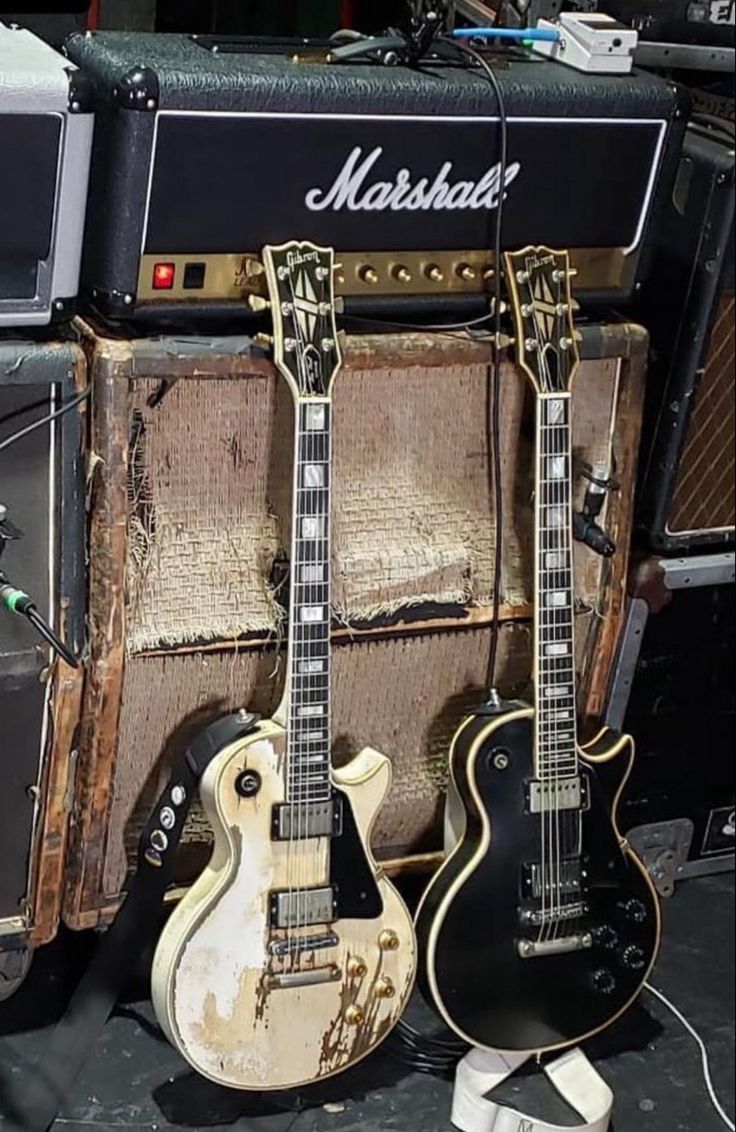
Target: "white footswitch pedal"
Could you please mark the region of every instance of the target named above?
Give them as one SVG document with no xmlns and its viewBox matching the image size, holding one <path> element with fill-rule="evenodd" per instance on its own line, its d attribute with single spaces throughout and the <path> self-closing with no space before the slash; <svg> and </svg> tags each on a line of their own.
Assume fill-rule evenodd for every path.
<svg viewBox="0 0 736 1132">
<path fill-rule="evenodd" d="M 632 70 L 634 52 L 638 43 L 638 33 L 609 16 L 599 13 L 581 13 L 563 12 L 556 22 L 540 19 L 536 27 L 559 30 L 558 41 L 533 41 L 533 51 L 578 70 L 590 73 L 628 74 Z"/>
</svg>

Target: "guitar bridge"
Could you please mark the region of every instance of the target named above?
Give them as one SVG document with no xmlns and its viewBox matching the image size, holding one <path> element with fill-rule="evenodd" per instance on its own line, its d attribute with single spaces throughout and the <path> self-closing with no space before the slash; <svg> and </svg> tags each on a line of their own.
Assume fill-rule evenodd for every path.
<svg viewBox="0 0 736 1132">
<path fill-rule="evenodd" d="M 529 959 L 576 952 L 583 950 L 590 950 L 593 946 L 593 938 L 591 934 L 587 933 L 541 941 L 537 940 L 522 939 L 517 942 L 517 950 L 520 958 Z"/>
</svg>

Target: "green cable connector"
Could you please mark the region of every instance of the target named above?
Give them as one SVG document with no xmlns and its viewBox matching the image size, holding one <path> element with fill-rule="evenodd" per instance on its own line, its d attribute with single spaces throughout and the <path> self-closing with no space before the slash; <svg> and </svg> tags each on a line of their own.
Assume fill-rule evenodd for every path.
<svg viewBox="0 0 736 1132">
<path fill-rule="evenodd" d="M 7 609 L 14 613 L 21 613 L 24 611 L 18 608 L 20 603 L 30 603 L 31 599 L 27 594 L 22 591 L 9 586 L 4 586 L 0 591 L 0 596 Z"/>
</svg>

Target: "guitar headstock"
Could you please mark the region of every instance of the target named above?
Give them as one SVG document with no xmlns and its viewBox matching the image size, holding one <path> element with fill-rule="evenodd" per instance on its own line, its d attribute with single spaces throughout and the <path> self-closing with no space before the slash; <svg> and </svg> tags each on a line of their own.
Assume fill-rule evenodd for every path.
<svg viewBox="0 0 736 1132">
<path fill-rule="evenodd" d="M 279 370 L 288 381 L 297 400 L 330 397 L 333 380 L 342 363 L 335 314 L 334 276 L 335 272 L 334 251 L 305 241 L 292 241 L 279 246 L 266 246 L 262 252 L 273 317 L 274 337 L 274 360 Z"/>
<path fill-rule="evenodd" d="M 524 370 L 538 393 L 551 394 L 569 391 L 580 360 L 572 312 L 571 280 L 573 275 L 568 251 L 555 251 L 545 247 L 528 247 L 520 251 L 504 255 L 506 281 L 515 324 L 517 362 Z"/>
</svg>

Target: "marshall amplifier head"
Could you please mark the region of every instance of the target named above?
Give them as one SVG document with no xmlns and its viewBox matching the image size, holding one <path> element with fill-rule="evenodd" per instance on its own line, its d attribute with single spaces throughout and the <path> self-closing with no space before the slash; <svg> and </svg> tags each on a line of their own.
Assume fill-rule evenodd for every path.
<svg viewBox="0 0 736 1132">
<path fill-rule="evenodd" d="M 0 24 L 0 277 L 0 326 L 44 325 L 55 319 L 67 317 L 77 293 L 93 127 L 93 118 L 83 78 L 78 69 L 29 31 Z"/>
<path fill-rule="evenodd" d="M 625 298 L 634 287 L 650 213 L 672 162 L 667 159 L 681 132 L 681 94 L 673 84 L 641 73 L 622 78 L 576 74 L 554 63 L 521 58 L 496 68 L 508 127 L 508 153 L 502 190 L 500 107 L 491 83 L 479 70 L 439 64 L 416 70 L 367 64 L 329 64 L 325 52 L 259 52 L 252 43 L 181 36 L 92 33 L 70 37 L 65 50 L 93 79 L 102 129 L 98 129 L 83 280 L 97 307 L 113 317 L 241 314 L 250 293 L 264 293 L 258 254 L 263 245 L 299 236 L 336 247 L 339 253 L 338 285 L 349 307 L 393 310 L 402 299 L 411 308 L 446 312 L 450 298 L 469 307 L 494 287 L 492 255 L 499 200 L 504 192 L 502 244 L 510 248 L 534 242 L 572 249 L 580 298 Z"/>
</svg>

